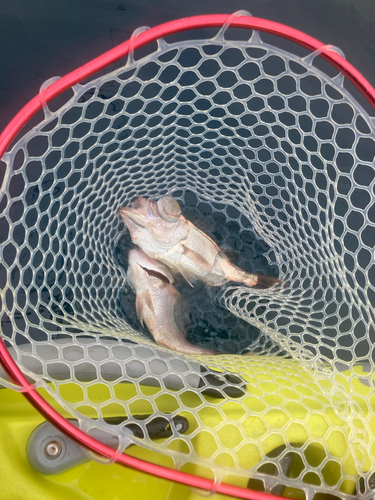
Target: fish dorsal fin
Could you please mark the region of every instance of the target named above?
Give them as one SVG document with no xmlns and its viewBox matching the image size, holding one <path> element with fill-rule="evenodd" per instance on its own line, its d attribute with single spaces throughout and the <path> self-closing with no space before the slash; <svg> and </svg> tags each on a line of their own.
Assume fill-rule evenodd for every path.
<svg viewBox="0 0 375 500">
<path fill-rule="evenodd" d="M 225 244 L 219 246 L 220 249 L 219 254 L 220 257 L 229 259 L 230 261 L 234 261 L 238 260 L 241 255 L 241 252 Z"/>
<path fill-rule="evenodd" d="M 143 320 L 144 312 L 144 307 L 146 304 L 153 314 L 154 314 L 154 309 L 151 295 L 149 290 L 145 290 L 145 291 L 138 295 L 137 293 L 136 302 L 136 311 L 138 319 L 143 327 L 144 324 Z"/>
</svg>

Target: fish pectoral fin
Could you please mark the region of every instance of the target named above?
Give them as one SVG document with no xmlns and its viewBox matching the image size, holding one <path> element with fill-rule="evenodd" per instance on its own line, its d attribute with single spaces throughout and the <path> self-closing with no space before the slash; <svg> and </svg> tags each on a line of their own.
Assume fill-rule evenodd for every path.
<svg viewBox="0 0 375 500">
<path fill-rule="evenodd" d="M 219 247 L 220 249 L 219 255 L 221 258 L 225 258 L 231 260 L 229 261 L 234 261 L 238 260 L 241 255 L 241 252 L 230 247 L 224 244 Z"/>
<path fill-rule="evenodd" d="M 194 287 L 194 285 L 188 274 L 183 268 L 184 267 L 180 266 L 177 265 L 175 266 L 178 271 L 188 283 L 191 287 Z"/>
<path fill-rule="evenodd" d="M 211 266 L 211 264 L 200 254 L 194 250 L 182 244 L 181 247 L 182 247 L 182 251 L 185 257 L 192 261 L 201 265 L 207 266 Z"/>
<path fill-rule="evenodd" d="M 149 309 L 150 309 L 153 314 L 154 314 L 154 309 L 151 295 L 149 290 L 145 290 L 145 291 L 138 295 L 137 294 L 136 301 L 136 311 L 138 319 L 140 322 L 143 327 L 144 325 L 144 308 L 146 304 Z"/>
<path fill-rule="evenodd" d="M 139 298 L 139 296 L 137 296 L 136 301 L 136 311 L 137 317 L 143 327 L 144 326 L 143 315 L 143 304 Z"/>
</svg>

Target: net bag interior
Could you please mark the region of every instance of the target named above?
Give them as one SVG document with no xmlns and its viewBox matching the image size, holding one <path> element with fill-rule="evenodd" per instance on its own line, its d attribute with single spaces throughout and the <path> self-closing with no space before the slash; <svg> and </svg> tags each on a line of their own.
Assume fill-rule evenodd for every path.
<svg viewBox="0 0 375 500">
<path fill-rule="evenodd" d="M 74 87 L 74 95 L 56 111 L 46 110 L 44 120 L 22 137 L 2 159 L 6 168 L 0 199 L 1 334 L 19 367 L 37 386 L 44 387 L 83 430 L 100 429 L 117 437 L 119 451 L 124 451 L 124 437 L 134 443 L 126 452 L 142 457 L 142 450 L 151 450 L 153 459 L 179 469 L 223 481 L 309 499 L 319 492 L 339 498 L 372 498 L 375 466 L 374 313 L 375 296 L 374 121 L 346 88 L 341 74 L 334 78 L 316 67 L 312 56 L 301 57 L 264 42 L 255 30 L 249 41 L 232 40 L 222 32 L 212 39 L 164 41 L 143 57 L 136 59 L 130 54 L 127 64 Z M 156 199 L 170 193 L 179 200 L 183 213 L 224 248 L 234 250 L 233 259 L 243 269 L 279 277 L 284 284 L 277 290 L 256 290 L 233 284 L 209 291 L 202 287 L 185 291 L 190 305 L 191 341 L 220 352 L 221 356 L 187 356 L 159 347 L 135 319 L 134 298 L 126 280 L 127 256 L 131 241 L 117 211 L 140 196 Z M 156 438 L 149 433 L 158 418 L 169 428 L 168 435 Z"/>
</svg>

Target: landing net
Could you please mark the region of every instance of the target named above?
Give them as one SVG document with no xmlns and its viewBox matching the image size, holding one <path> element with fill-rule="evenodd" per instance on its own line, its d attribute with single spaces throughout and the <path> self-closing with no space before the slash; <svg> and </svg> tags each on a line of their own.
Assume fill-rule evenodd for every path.
<svg viewBox="0 0 375 500">
<path fill-rule="evenodd" d="M 320 53 L 344 61 L 330 46 L 301 57 L 263 41 L 256 30 L 247 41 L 225 38 L 226 25 L 211 39 L 173 41 L 159 38 L 157 47 L 136 61 L 132 52 L 138 41 L 133 35 L 127 64 L 73 88 L 74 95 L 55 112 L 46 107 L 45 99 L 52 87 L 42 89 L 41 96 L 46 117 L 4 154 L 5 173 L 0 199 L 1 335 L 20 368 L 37 387 L 44 387 L 84 430 L 99 429 L 118 437 L 118 452 L 124 451 L 123 437 L 154 453 L 156 463 L 163 454 L 169 466 L 216 480 L 311 500 L 317 492 L 344 498 L 372 498 L 375 466 L 374 312 L 375 298 L 374 121 L 361 104 L 361 96 L 348 91 L 343 72 L 334 77 L 316 66 Z M 136 320 L 132 295 L 126 283 L 127 254 L 131 240 L 118 214 L 119 207 L 128 206 L 138 196 L 156 199 L 170 193 L 180 201 L 184 214 L 220 244 L 235 250 L 235 263 L 247 271 L 277 276 L 284 282 L 279 291 L 255 290 L 232 284 L 208 294 L 204 289 L 189 291 L 192 341 L 223 353 L 219 356 L 189 357 L 158 347 Z M 149 430 L 159 416 L 169 427 L 169 435 L 155 440 Z M 231 18 L 232 25 L 251 28 L 251 18 Z M 183 417 L 188 422 L 182 431 L 174 419 Z"/>
</svg>

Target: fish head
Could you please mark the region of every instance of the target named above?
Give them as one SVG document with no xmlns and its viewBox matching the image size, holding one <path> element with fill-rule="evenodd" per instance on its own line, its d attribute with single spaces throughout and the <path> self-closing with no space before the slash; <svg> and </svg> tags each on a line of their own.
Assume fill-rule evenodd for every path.
<svg viewBox="0 0 375 500">
<path fill-rule="evenodd" d="M 137 244 L 148 253 L 144 247 L 152 245 L 155 251 L 161 250 L 173 246 L 186 236 L 188 225 L 186 220 L 181 214 L 181 209 L 177 201 L 173 197 L 168 195 L 161 198 L 157 201 L 150 200 L 139 196 L 130 207 L 124 207 L 119 210 L 119 213 L 129 230 L 132 238 L 133 243 Z"/>
</svg>

